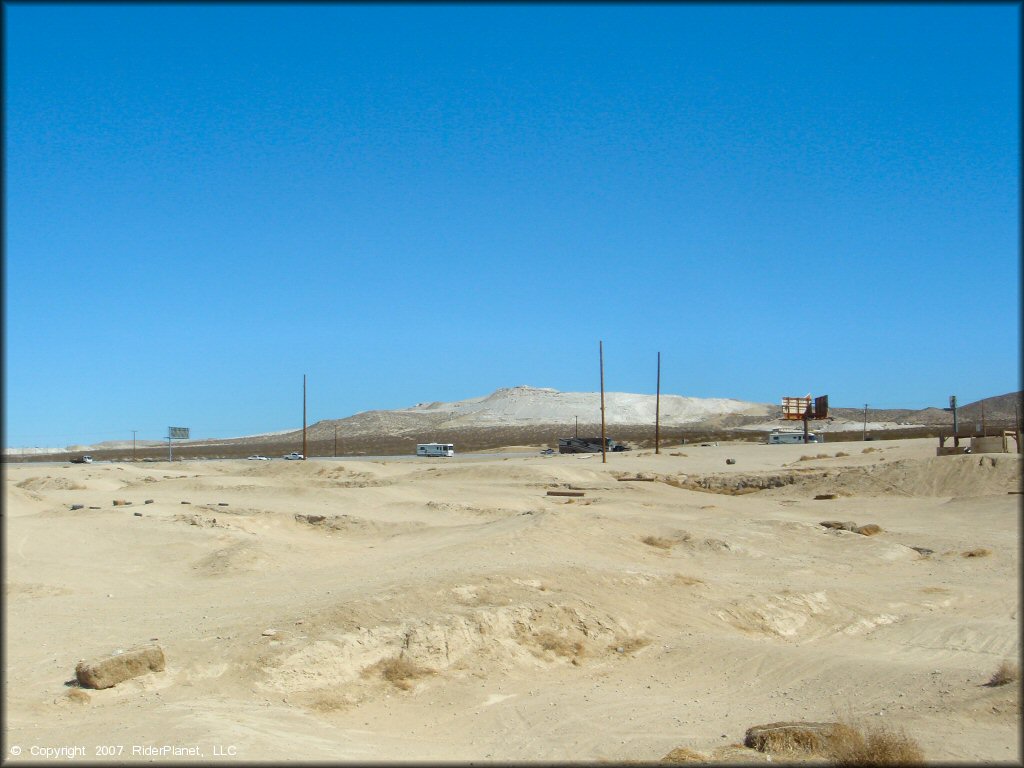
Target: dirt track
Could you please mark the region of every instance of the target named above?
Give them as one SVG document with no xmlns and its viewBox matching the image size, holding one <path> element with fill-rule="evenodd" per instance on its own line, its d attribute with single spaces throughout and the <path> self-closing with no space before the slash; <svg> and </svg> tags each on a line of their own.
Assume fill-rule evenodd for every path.
<svg viewBox="0 0 1024 768">
<path fill-rule="evenodd" d="M 1019 513 L 1020 457 L 1009 455 L 936 457 L 931 439 L 815 446 L 718 445 L 601 456 L 419 461 L 196 462 L 7 468 L 5 475 L 7 679 L 6 744 L 95 746 L 143 744 L 198 745 L 209 759 L 215 747 L 234 746 L 237 760 L 657 760 L 679 745 L 720 761 L 766 759 L 741 745 L 747 727 L 780 720 L 852 718 L 898 725 L 920 742 L 928 760 L 1018 761 L 1018 686 L 985 687 L 998 663 L 1018 656 Z M 68 687 L 76 662 L 154 639 L 166 651 L 167 669 L 96 692 Z M 882 531 L 872 537 L 820 526 L 826 520 L 877 524 Z M 578 489 L 583 497 L 547 496 L 558 489 Z M 758 490 L 769 477 L 794 479 Z"/>
</svg>

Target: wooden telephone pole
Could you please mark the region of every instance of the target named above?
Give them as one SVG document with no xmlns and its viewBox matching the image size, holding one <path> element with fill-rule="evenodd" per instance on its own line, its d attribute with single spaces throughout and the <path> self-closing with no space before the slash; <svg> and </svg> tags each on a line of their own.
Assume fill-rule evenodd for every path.
<svg viewBox="0 0 1024 768">
<path fill-rule="evenodd" d="M 306 376 L 304 373 L 303 380 L 303 445 L 302 456 L 304 460 L 306 458 L 307 442 L 307 428 L 306 424 L 307 420 L 306 407 Z"/>
<path fill-rule="evenodd" d="M 657 354 L 657 378 L 656 401 L 655 448 L 655 453 L 660 455 L 660 350 Z"/>
<path fill-rule="evenodd" d="M 606 449 L 605 426 L 605 411 L 604 388 L 603 355 L 603 341 L 599 341 L 600 376 L 601 398 L 601 432 L 602 462 L 606 464 Z"/>
</svg>

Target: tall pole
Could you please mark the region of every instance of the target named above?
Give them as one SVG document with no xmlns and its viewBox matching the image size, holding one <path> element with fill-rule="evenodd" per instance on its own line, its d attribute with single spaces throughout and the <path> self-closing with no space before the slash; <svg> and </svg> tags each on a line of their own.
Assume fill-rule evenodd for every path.
<svg viewBox="0 0 1024 768">
<path fill-rule="evenodd" d="M 136 436 L 137 430 L 132 430 L 133 434 L 133 443 L 132 462 L 136 461 Z"/>
<path fill-rule="evenodd" d="M 600 376 L 601 396 L 601 435 L 602 463 L 606 463 L 606 448 L 605 425 L 605 412 L 604 389 L 603 356 L 603 341 L 599 341 Z"/>
<path fill-rule="evenodd" d="M 337 425 L 335 425 L 334 428 L 334 457 L 337 457 Z"/>
<path fill-rule="evenodd" d="M 304 460 L 306 456 L 307 445 L 306 424 L 306 376 L 304 373 L 303 380 L 303 449 L 302 454 Z"/>
<path fill-rule="evenodd" d="M 660 350 L 657 354 L 657 377 L 656 400 L 655 447 L 655 453 L 660 455 Z"/>
<path fill-rule="evenodd" d="M 959 445 L 958 423 L 957 418 L 957 400 L 955 394 L 950 397 L 950 406 L 953 416 L 953 441 L 954 447 L 958 447 Z"/>
<path fill-rule="evenodd" d="M 987 436 L 987 427 L 985 417 L 985 412 L 984 401 L 980 402 L 981 410 L 981 420 L 982 424 L 983 436 Z"/>
<path fill-rule="evenodd" d="M 575 437 L 578 438 L 578 416 L 579 415 L 575 416 Z"/>
<path fill-rule="evenodd" d="M 1019 453 L 1024 453 L 1024 449 L 1021 445 L 1021 434 L 1020 411 L 1019 403 L 1015 403 L 1015 426 L 1017 447 Z"/>
<path fill-rule="evenodd" d="M 867 435 L 867 416 L 868 404 L 864 404 L 864 418 L 863 437 L 862 439 L 866 441 Z"/>
</svg>

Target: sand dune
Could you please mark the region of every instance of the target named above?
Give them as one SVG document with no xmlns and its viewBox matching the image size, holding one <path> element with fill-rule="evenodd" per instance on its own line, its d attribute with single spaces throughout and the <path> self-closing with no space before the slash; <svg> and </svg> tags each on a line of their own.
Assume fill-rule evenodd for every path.
<svg viewBox="0 0 1024 768">
<path fill-rule="evenodd" d="M 11 464 L 5 474 L 6 744 L 60 746 L 123 745 L 114 761 L 153 759 L 132 753 L 132 746 L 197 746 L 207 759 L 298 761 L 656 761 L 681 746 L 720 762 L 765 761 L 766 755 L 741 746 L 747 727 L 782 720 L 854 720 L 900 726 L 920 743 L 928 760 L 1019 761 L 1019 687 L 985 685 L 1000 662 L 1019 655 L 1019 456 L 1010 455 L 935 456 L 933 439 L 864 444 L 683 446 L 599 457 L 551 456 L 402 460 L 228 461 L 44 467 Z M 102 690 L 68 687 L 76 662 L 151 641 L 164 647 L 167 668 Z M 820 525 L 823 520 L 878 525 L 874 536 Z M 548 496 L 550 490 L 575 490 L 583 496 Z"/>
</svg>

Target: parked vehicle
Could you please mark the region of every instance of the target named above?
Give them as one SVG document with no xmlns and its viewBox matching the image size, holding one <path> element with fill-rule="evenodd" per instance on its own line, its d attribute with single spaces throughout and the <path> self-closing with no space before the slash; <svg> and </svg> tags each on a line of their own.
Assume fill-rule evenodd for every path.
<svg viewBox="0 0 1024 768">
<path fill-rule="evenodd" d="M 585 437 L 583 438 L 575 437 L 559 439 L 559 453 L 602 453 L 601 437 Z M 627 446 L 609 438 L 605 438 L 605 452 L 620 452 L 629 450 Z"/>
<path fill-rule="evenodd" d="M 82 464 L 89 464 L 93 463 L 93 457 L 90 455 L 82 455 L 84 456 L 73 458 L 71 459 L 71 463 Z"/>
<path fill-rule="evenodd" d="M 768 444 L 804 444 L 804 434 L 802 429 L 773 429 L 769 435 L 767 440 Z M 807 443 L 824 443 L 824 436 L 812 432 L 808 432 Z"/>
<path fill-rule="evenodd" d="M 416 449 L 416 456 L 422 456 L 445 457 L 454 457 L 454 444 L 430 443 L 425 444 L 417 444 Z"/>
<path fill-rule="evenodd" d="M 301 453 L 297 452 L 293 452 L 282 456 L 286 460 L 304 460 L 305 456 Z"/>
<path fill-rule="evenodd" d="M 269 461 L 269 458 L 261 455 L 252 455 L 246 458 L 249 460 Z"/>
</svg>

